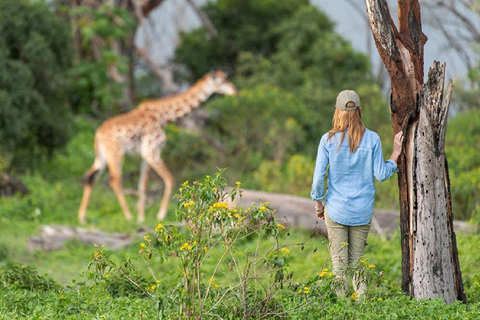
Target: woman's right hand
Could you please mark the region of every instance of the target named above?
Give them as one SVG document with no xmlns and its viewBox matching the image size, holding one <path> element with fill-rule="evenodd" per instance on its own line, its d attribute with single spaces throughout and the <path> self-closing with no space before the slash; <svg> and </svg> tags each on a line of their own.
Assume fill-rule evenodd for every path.
<svg viewBox="0 0 480 320">
<path fill-rule="evenodd" d="M 397 163 L 399 157 L 402 150 L 403 142 L 403 131 L 400 131 L 395 135 L 393 143 L 393 151 L 391 157 L 389 158 Z"/>
</svg>

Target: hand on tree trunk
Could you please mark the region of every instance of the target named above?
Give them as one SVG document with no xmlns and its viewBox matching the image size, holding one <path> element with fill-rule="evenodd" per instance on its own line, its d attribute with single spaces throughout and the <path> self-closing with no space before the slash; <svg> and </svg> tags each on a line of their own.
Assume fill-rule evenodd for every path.
<svg viewBox="0 0 480 320">
<path fill-rule="evenodd" d="M 391 155 L 390 160 L 393 160 L 396 164 L 398 160 L 398 158 L 402 150 L 403 140 L 403 131 L 400 131 L 395 135 L 393 143 L 393 151 Z"/>
</svg>

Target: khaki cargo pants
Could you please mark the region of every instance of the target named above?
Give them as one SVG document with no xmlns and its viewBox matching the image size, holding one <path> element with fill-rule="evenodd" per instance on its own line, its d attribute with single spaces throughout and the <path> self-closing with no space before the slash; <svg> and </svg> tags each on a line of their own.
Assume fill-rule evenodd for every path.
<svg viewBox="0 0 480 320">
<path fill-rule="evenodd" d="M 337 290 L 337 295 L 344 295 L 347 291 L 350 283 L 348 272 L 350 266 L 355 266 L 359 259 L 363 256 L 367 238 L 371 225 L 371 220 L 367 225 L 357 226 L 348 226 L 339 224 L 330 219 L 325 209 L 325 221 L 327 229 L 331 256 L 332 258 L 332 268 L 334 273 L 340 284 Z M 353 282 L 354 291 L 361 295 L 366 292 L 366 284 L 364 280 L 357 277 L 354 271 Z"/>
</svg>

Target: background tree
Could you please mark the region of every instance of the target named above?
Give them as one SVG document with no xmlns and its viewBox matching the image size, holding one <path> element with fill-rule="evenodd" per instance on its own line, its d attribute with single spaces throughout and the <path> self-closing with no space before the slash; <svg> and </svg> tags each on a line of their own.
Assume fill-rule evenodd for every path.
<svg viewBox="0 0 480 320">
<path fill-rule="evenodd" d="M 60 20 L 47 4 L 40 2 L 36 2 L 9 0 L 0 0 L 0 151 L 4 160 L 0 169 L 4 170 L 33 168 L 41 164 L 43 159 L 51 155 L 54 150 L 64 145 L 69 139 L 72 122 L 71 113 L 67 100 L 68 80 L 67 73 L 71 65 L 70 34 L 69 25 Z"/>
<path fill-rule="evenodd" d="M 394 133 L 404 129 L 406 143 L 403 154 L 399 160 L 399 174 L 402 244 L 402 289 L 413 296 L 420 298 L 442 298 L 448 303 L 458 300 L 466 301 L 459 264 L 455 233 L 453 229 L 453 218 L 448 169 L 444 150 L 445 142 L 446 122 L 452 89 L 451 81 L 444 97 L 445 66 L 441 67 L 436 61 L 429 72 L 427 83 L 423 84 L 423 48 L 427 38 L 422 31 L 420 4 L 417 0 L 398 2 L 399 15 L 398 30 L 394 23 L 385 0 L 366 0 L 368 14 L 376 46 L 390 76 L 392 85 L 391 102 L 391 114 Z"/>
<path fill-rule="evenodd" d="M 152 58 L 149 48 L 151 42 L 158 41 L 161 36 L 151 31 L 156 25 L 150 18 L 153 11 L 159 9 L 164 0 L 141 1 L 137 0 L 111 0 L 107 1 L 93 0 L 77 0 L 73 1 L 55 0 L 56 7 L 60 9 L 63 17 L 72 23 L 74 36 L 73 43 L 75 55 L 76 66 L 71 74 L 74 79 L 74 84 L 77 90 L 72 102 L 80 112 L 89 112 L 104 118 L 120 112 L 132 109 L 137 102 L 136 71 L 140 64 L 147 67 L 148 72 L 154 76 L 161 83 L 159 93 L 169 95 L 178 92 L 178 87 L 173 79 L 171 66 L 161 66 Z M 210 33 L 215 33 L 215 29 L 208 19 L 193 1 L 187 1 Z M 134 39 L 140 32 L 143 36 L 143 47 Z"/>
</svg>

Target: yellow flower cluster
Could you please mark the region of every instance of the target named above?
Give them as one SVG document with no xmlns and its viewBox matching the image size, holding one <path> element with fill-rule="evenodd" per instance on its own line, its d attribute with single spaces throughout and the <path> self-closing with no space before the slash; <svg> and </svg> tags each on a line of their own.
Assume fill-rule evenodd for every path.
<svg viewBox="0 0 480 320">
<path fill-rule="evenodd" d="M 305 288 L 300 288 L 298 291 L 299 294 L 309 294 L 310 290 L 310 287 L 303 287 Z"/>
<path fill-rule="evenodd" d="M 219 285 L 215 282 L 216 280 L 213 276 L 210 280 L 210 284 L 216 289 L 220 288 L 219 287 Z"/>
<path fill-rule="evenodd" d="M 192 199 L 192 201 L 184 203 L 183 206 L 186 207 L 190 207 L 195 205 L 195 203 Z"/>
<path fill-rule="evenodd" d="M 278 223 L 277 225 L 279 228 L 284 230 L 285 229 L 287 228 L 283 225 L 284 224 Z"/>
<path fill-rule="evenodd" d="M 371 269 L 376 267 L 376 265 L 374 264 L 370 264 L 368 267 Z"/>
<path fill-rule="evenodd" d="M 163 225 L 161 222 L 159 222 L 155 229 L 156 232 L 158 232 L 162 229 Z"/>
<path fill-rule="evenodd" d="M 151 292 L 155 291 L 156 287 L 156 285 L 153 285 L 149 287 L 148 286 L 146 290 L 149 291 L 153 291 Z"/>
<path fill-rule="evenodd" d="M 358 300 L 359 294 L 360 293 L 355 292 L 353 294 L 352 292 L 351 298 L 350 296 L 351 300 L 356 301 Z"/>
<path fill-rule="evenodd" d="M 322 278 L 326 275 L 327 275 L 329 270 L 328 268 L 324 268 L 320 274 L 318 275 Z"/>
<path fill-rule="evenodd" d="M 282 248 L 281 251 L 288 255 L 289 253 L 290 255 L 290 250 L 287 248 Z"/>
<path fill-rule="evenodd" d="M 216 208 L 220 208 L 227 209 L 228 207 L 228 203 L 217 202 L 211 207 Z"/>
<path fill-rule="evenodd" d="M 185 249 L 190 250 L 188 251 L 192 250 L 193 247 L 187 242 L 186 242 L 178 249 L 181 251 L 183 251 Z"/>
</svg>

